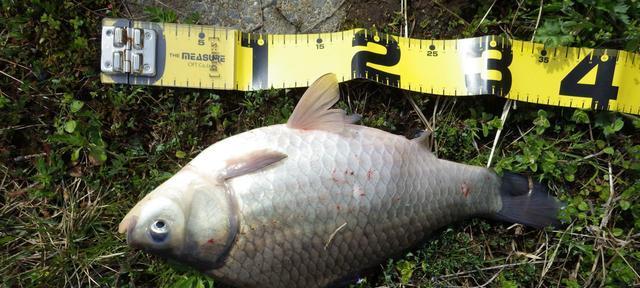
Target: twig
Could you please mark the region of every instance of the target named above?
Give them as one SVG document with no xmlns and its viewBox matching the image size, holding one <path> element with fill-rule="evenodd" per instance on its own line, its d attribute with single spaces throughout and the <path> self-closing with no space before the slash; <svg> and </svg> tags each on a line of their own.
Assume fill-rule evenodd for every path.
<svg viewBox="0 0 640 288">
<path fill-rule="evenodd" d="M 582 160 L 586 160 L 591 158 L 599 156 L 604 153 L 604 150 L 602 150 L 598 152 L 593 154 L 588 155 L 582 158 Z"/>
<path fill-rule="evenodd" d="M 416 111 L 416 112 L 421 120 L 429 130 L 430 130 L 432 134 L 434 131 L 433 127 L 431 126 L 429 122 L 413 99 L 413 98 L 407 95 L 408 98 L 410 103 Z"/>
<path fill-rule="evenodd" d="M 106 255 L 101 255 L 95 258 L 98 260 L 100 260 L 115 257 L 120 256 L 126 254 L 126 252 L 117 252 L 119 253 L 115 253 Z"/>
<path fill-rule="evenodd" d="M 622 116 L 626 117 L 633 121 L 638 120 L 640 120 L 640 117 L 639 117 L 635 115 L 624 113 L 619 112 Z"/>
<path fill-rule="evenodd" d="M 562 243 L 563 237 L 568 231 L 571 227 L 568 227 L 560 237 L 560 241 L 558 242 L 556 247 L 552 253 L 550 259 L 544 266 L 540 278 L 538 288 L 542 286 L 544 277 L 549 271 L 555 261 L 558 251 Z M 545 262 L 546 260 L 546 254 L 545 256 Z M 548 238 L 546 242 L 548 243 Z"/>
<path fill-rule="evenodd" d="M 437 129 L 436 125 L 437 125 L 436 117 L 439 104 L 441 97 L 442 96 L 437 96 L 432 115 L 432 121 L 431 123 L 433 124 L 432 129 L 432 136 L 430 144 L 431 147 L 434 147 L 434 153 L 437 158 L 438 152 L 438 147 L 437 142 L 435 138 L 435 130 Z"/>
<path fill-rule="evenodd" d="M 618 250 L 619 249 L 614 249 L 614 250 L 618 256 L 622 258 L 623 260 L 634 273 L 635 274 L 637 279 L 640 279 L 640 275 L 638 273 L 633 267 L 626 259 Z"/>
<path fill-rule="evenodd" d="M 535 34 L 539 25 L 543 8 L 543 0 L 540 1 L 540 6 L 538 15 L 534 29 L 531 40 L 533 43 L 534 37 L 535 39 Z"/>
<path fill-rule="evenodd" d="M 604 209 L 605 213 L 603 218 L 602 219 L 599 227 L 602 232 L 604 230 L 603 229 L 607 224 L 612 213 L 613 208 L 612 210 L 611 204 L 614 197 L 614 185 L 612 169 L 611 162 L 608 162 L 609 183 L 610 193 L 610 194 L 606 203 L 605 204 Z"/>
<path fill-rule="evenodd" d="M 44 152 L 41 153 L 37 153 L 35 154 L 16 156 L 18 157 L 13 158 L 14 163 L 15 162 L 18 162 L 28 160 L 36 157 L 45 156 L 48 154 Z"/>
<path fill-rule="evenodd" d="M 339 230 L 340 230 L 347 225 L 347 222 L 345 222 L 345 223 L 338 227 L 330 236 L 324 247 L 324 250 L 327 250 L 328 247 Z"/>
<path fill-rule="evenodd" d="M 604 249 L 602 249 L 602 245 L 599 249 L 601 254 L 602 268 L 602 273 L 603 275 L 601 281 L 600 287 L 604 287 L 605 282 L 607 278 L 606 276 L 607 274 L 606 268 L 609 264 L 610 266 L 610 260 L 608 264 L 605 264 L 605 262 Z M 610 259 L 613 260 L 613 258 Z"/>
<path fill-rule="evenodd" d="M 0 69 L 0 74 L 4 75 L 21 84 L 24 84 L 24 82 L 8 74 L 1 70 Z"/>
<path fill-rule="evenodd" d="M 449 9 L 447 7 L 435 0 L 432 0 L 433 3 L 450 14 L 454 16 L 460 20 L 467 26 L 468 26 L 471 24 L 468 22 L 463 18 Z"/>
<path fill-rule="evenodd" d="M 406 98 L 407 98 L 414 109 L 418 115 L 418 116 L 423 123 L 423 124 L 431 131 L 429 132 L 433 134 L 434 130 L 427 119 L 424 115 L 419 107 L 415 102 L 412 97 L 407 94 L 404 94 Z"/>
<path fill-rule="evenodd" d="M 130 19 L 134 18 L 133 17 L 128 6 L 128 5 L 127 1 L 123 0 L 121 0 L 122 5 L 129 18 Z"/>
<path fill-rule="evenodd" d="M 466 271 L 450 274 L 439 276 L 432 278 L 439 280 L 449 278 L 462 276 L 474 273 L 479 272 L 490 270 L 501 269 L 505 268 L 514 267 L 527 264 L 541 264 L 546 262 L 544 260 L 540 260 L 538 261 L 524 262 L 505 264 L 495 266 L 476 269 L 474 270 Z"/>
<path fill-rule="evenodd" d="M 408 22 L 407 11 L 408 9 L 407 4 L 407 0 L 400 0 L 401 2 L 401 11 L 403 15 L 404 19 L 404 35 L 405 37 L 409 37 L 408 30 Z"/>
<path fill-rule="evenodd" d="M 494 281 L 497 276 L 505 269 L 503 268 L 501 269 L 491 277 L 488 281 L 483 284 L 479 286 L 475 286 L 474 288 L 483 288 L 485 287 Z"/>
<path fill-rule="evenodd" d="M 521 7 L 524 0 L 520 0 L 522 1 L 516 1 L 518 2 L 518 6 L 516 10 L 512 19 L 512 21 L 509 30 L 512 30 L 515 23 L 515 21 L 517 17 L 517 15 Z"/>
<path fill-rule="evenodd" d="M 160 4 L 165 7 L 175 11 L 179 14 L 182 14 L 180 15 L 184 16 L 187 14 L 183 12 L 162 2 L 163 1 L 155 0 L 155 2 Z"/>
<path fill-rule="evenodd" d="M 32 74 L 34 74 L 32 70 L 26 66 L 3 58 L 0 58 L 0 62 L 1 61 L 15 65 L 24 69 L 28 71 Z"/>
<path fill-rule="evenodd" d="M 477 26 L 474 30 L 474 32 L 478 30 L 480 27 L 482 23 L 486 18 L 490 12 L 497 1 L 498 0 L 494 0 L 492 4 L 490 6 L 487 11 L 484 15 L 482 19 L 480 21 Z"/>
<path fill-rule="evenodd" d="M 11 130 L 20 130 L 35 127 L 46 126 L 46 124 L 32 124 L 30 125 L 19 125 L 11 126 L 3 128 L 0 128 L 0 133 L 3 133 L 4 131 Z"/>
<path fill-rule="evenodd" d="M 8 173 L 8 169 L 2 169 L 4 170 L 4 176 L 1 182 L 0 183 L 0 187 L 5 187 L 4 185 L 7 178 Z M 2 167 L 4 168 L 4 166 Z"/>
<path fill-rule="evenodd" d="M 509 99 L 508 98 L 503 108 L 503 112 L 501 116 L 501 125 L 499 129 L 497 130 L 493 143 L 489 158 L 487 163 L 487 167 L 490 167 L 494 155 L 498 140 L 505 125 L 507 117 L 509 113 L 513 100 Z"/>
<path fill-rule="evenodd" d="M 595 275 L 595 271 L 599 260 L 600 254 L 598 253 L 596 253 L 596 257 L 594 261 L 592 266 L 591 271 L 588 278 L 584 283 L 584 287 L 590 287 L 590 285 Z"/>
</svg>

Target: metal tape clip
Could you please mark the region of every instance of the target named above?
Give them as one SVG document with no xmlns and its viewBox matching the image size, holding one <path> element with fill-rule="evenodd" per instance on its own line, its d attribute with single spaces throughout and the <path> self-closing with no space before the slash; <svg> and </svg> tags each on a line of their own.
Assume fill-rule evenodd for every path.
<svg viewBox="0 0 640 288">
<path fill-rule="evenodd" d="M 155 30 L 143 28 L 133 28 L 130 21 L 125 19 L 116 19 L 113 26 L 102 26 L 101 72 L 113 75 L 126 75 L 152 77 L 156 75 L 156 50 L 157 34 Z"/>
</svg>

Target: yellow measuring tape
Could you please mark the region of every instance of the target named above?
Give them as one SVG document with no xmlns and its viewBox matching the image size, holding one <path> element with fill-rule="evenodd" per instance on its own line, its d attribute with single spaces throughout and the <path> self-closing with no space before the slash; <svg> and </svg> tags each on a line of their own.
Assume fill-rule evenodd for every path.
<svg viewBox="0 0 640 288">
<path fill-rule="evenodd" d="M 355 29 L 331 33 L 295 34 L 277 35 L 242 32 L 238 30 L 209 26 L 131 21 L 124 19 L 104 19 L 102 31 L 101 81 L 105 83 L 249 91 L 262 89 L 306 87 L 324 73 L 333 72 L 343 81 L 359 78 L 365 78 L 387 85 L 417 92 L 449 96 L 494 95 L 514 100 L 557 106 L 625 112 L 640 115 L 640 55 L 627 51 L 570 47 L 547 48 L 543 44 L 509 39 L 498 36 L 486 36 L 464 39 L 442 40 L 429 40 L 406 38 L 363 29 Z"/>
</svg>

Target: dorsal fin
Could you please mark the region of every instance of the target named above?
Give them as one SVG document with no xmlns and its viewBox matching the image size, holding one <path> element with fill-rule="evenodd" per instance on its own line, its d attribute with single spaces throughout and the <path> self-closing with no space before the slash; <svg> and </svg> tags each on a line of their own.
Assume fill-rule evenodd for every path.
<svg viewBox="0 0 640 288">
<path fill-rule="evenodd" d="M 222 181 L 232 178 L 258 171 L 287 157 L 286 154 L 276 151 L 265 149 L 255 151 L 243 156 L 229 159 L 226 162 L 227 165 L 221 173 L 220 177 Z"/>
<path fill-rule="evenodd" d="M 317 79 L 305 92 L 292 113 L 287 122 L 287 126 L 291 128 L 307 130 L 314 130 L 339 131 L 343 128 L 345 123 L 352 123 L 354 119 L 346 116 L 346 112 L 341 109 L 330 109 L 339 99 L 339 89 L 336 76 L 332 73 L 328 73 Z"/>
<path fill-rule="evenodd" d="M 424 147 L 429 151 L 431 151 L 431 132 L 426 130 L 421 130 L 417 132 L 415 136 L 411 141 L 413 141 Z"/>
</svg>

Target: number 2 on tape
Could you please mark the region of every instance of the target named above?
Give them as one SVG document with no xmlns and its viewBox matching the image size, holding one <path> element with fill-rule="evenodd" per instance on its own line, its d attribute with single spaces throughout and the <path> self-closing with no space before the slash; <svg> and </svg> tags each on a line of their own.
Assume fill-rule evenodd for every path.
<svg viewBox="0 0 640 288">
<path fill-rule="evenodd" d="M 367 33 L 364 29 L 355 33 L 352 43 L 352 47 L 361 46 L 367 46 L 368 43 L 374 43 L 378 45 L 381 45 L 386 48 L 386 54 L 380 54 L 368 51 L 360 51 L 355 53 L 352 59 L 351 66 L 352 72 L 355 77 L 364 77 L 378 81 L 381 81 L 386 84 L 392 86 L 399 86 L 400 75 L 390 73 L 367 66 L 367 63 L 376 64 L 389 67 L 399 63 L 401 55 L 398 43 L 393 37 L 388 37 L 384 39 L 378 35 L 373 33 Z"/>
</svg>

